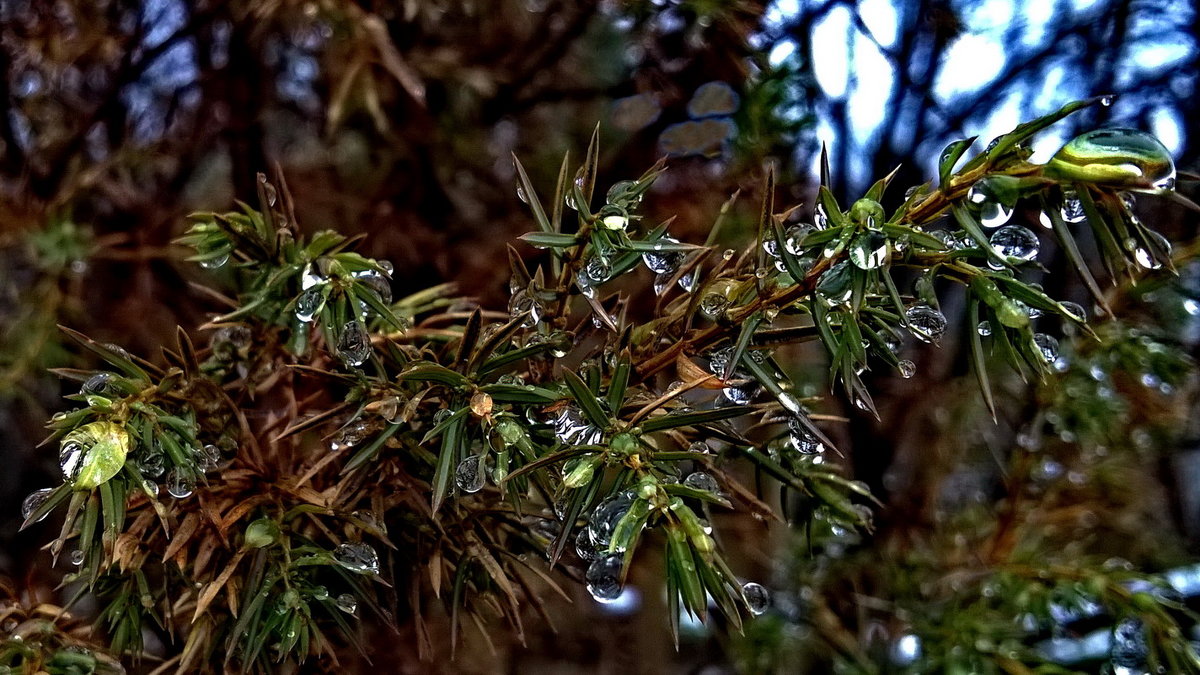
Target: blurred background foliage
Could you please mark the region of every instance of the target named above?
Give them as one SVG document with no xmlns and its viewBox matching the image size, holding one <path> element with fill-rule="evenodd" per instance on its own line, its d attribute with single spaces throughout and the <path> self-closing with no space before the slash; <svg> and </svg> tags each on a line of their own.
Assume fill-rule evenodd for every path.
<svg viewBox="0 0 1200 675">
<path fill-rule="evenodd" d="M 53 598 L 54 574 L 38 565 L 37 537 L 16 535 L 20 500 L 56 471 L 49 455 L 34 450 L 62 392 L 45 367 L 81 364 L 53 327 L 59 322 L 148 356 L 170 341 L 176 324 L 194 329 L 212 309 L 189 282 L 196 273 L 169 244 L 192 210 L 224 211 L 255 196 L 255 172 L 279 170 L 289 182 L 302 228 L 370 234 L 361 252 L 393 261 L 399 295 L 449 279 L 495 307 L 506 297 L 505 244 L 532 226 L 515 190 L 512 152 L 520 156 L 536 185 L 551 186 L 564 151 L 578 160 L 597 121 L 603 136 L 600 185 L 639 174 L 665 154 L 671 167 L 645 204 L 650 220 L 675 215 L 674 236 L 698 243 L 731 193 L 758 189 L 763 162 L 776 162 L 791 203 L 811 202 L 820 144 L 830 147 L 833 191 L 844 204 L 898 165 L 897 185 L 917 185 L 933 178 L 939 150 L 956 137 L 979 135 L 983 142 L 1073 99 L 1114 92 L 1116 104 L 1094 107 L 1055 126 L 1032 149 L 1041 161 L 1082 128 L 1131 125 L 1157 134 L 1183 171 L 1195 171 L 1200 140 L 1197 105 L 1200 21 L 1194 3 L 1165 0 L 708 0 L 601 2 L 542 0 L 256 1 L 110 0 L 0 3 L 0 434 L 0 571 Z M 998 376 L 999 422 L 993 425 L 968 373 L 961 294 L 945 293 L 941 307 L 952 322 L 940 348 L 913 348 L 916 377 L 865 376 L 878 393 L 880 420 L 841 405 L 850 422 L 834 430 L 853 472 L 886 503 L 867 542 L 818 523 L 796 535 L 752 520 L 721 525 L 737 539 L 725 543 L 777 589 L 777 609 L 732 641 L 694 625 L 677 654 L 666 637 L 660 593 L 648 587 L 627 603 L 601 607 L 580 598 L 528 637 L 528 647 L 503 644 L 445 669 L 704 670 L 783 670 L 835 660 L 851 672 L 883 672 L 863 664 L 904 664 L 915 653 L 947 669 L 957 655 L 982 648 L 970 635 L 997 633 L 986 625 L 1050 601 L 1079 604 L 1096 594 L 1022 575 L 1023 559 L 1082 570 L 1119 556 L 1146 571 L 1162 571 L 1195 559 L 1200 524 L 1200 428 L 1196 428 L 1193 352 L 1200 335 L 1200 268 L 1113 291 L 1120 320 L 1101 325 L 1102 343 L 1065 340 L 1058 379 L 1037 387 Z M 1140 216 L 1176 243 L 1192 241 L 1196 218 L 1146 200 L 1137 206 Z M 732 206 L 722 237 L 744 240 L 757 218 L 757 199 L 745 196 Z M 799 351 L 797 379 L 813 394 L 826 394 L 821 353 Z M 1087 304 L 1087 292 L 1069 274 L 1048 274 L 1050 295 Z M 1053 642 L 1094 628 L 1067 622 L 1035 627 Z M 948 627 L 965 594 L 976 598 L 975 625 Z M 1069 264 L 1052 248 L 1039 259 L 1053 273 Z M 1185 261 L 1195 247 L 1185 242 L 1175 257 Z M 1001 573 L 989 564 L 1002 559 L 1016 566 Z"/>
</svg>

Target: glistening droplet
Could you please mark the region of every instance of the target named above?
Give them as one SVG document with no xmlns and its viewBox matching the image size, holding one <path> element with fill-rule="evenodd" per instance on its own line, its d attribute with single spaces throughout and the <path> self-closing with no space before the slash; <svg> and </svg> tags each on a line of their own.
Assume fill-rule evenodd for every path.
<svg viewBox="0 0 1200 675">
<path fill-rule="evenodd" d="M 742 595 L 745 600 L 748 610 L 755 615 L 760 615 L 766 612 L 770 605 L 770 592 L 762 585 L 754 582 L 750 582 L 743 585 L 742 590 Z"/>
<path fill-rule="evenodd" d="M 24 499 L 21 509 L 22 518 L 27 521 L 39 507 L 43 506 L 53 491 L 53 488 L 42 488 L 31 493 Z M 39 522 L 47 517 L 50 512 L 46 512 L 35 522 Z"/>
<path fill-rule="evenodd" d="M 912 334 L 918 339 L 924 342 L 931 343 L 937 343 L 944 333 L 947 325 L 947 320 L 941 312 L 927 305 L 919 304 L 907 308 L 906 317 Z"/>
<path fill-rule="evenodd" d="M 593 561 L 589 566 L 585 574 L 586 588 L 593 598 L 599 602 L 606 603 L 612 602 L 620 596 L 622 588 L 620 577 L 623 567 L 623 555 L 606 555 Z"/>
<path fill-rule="evenodd" d="M 379 564 L 378 555 L 374 548 L 365 543 L 357 542 L 340 544 L 333 553 L 334 561 L 346 569 L 361 574 L 377 574 L 379 570 Z"/>
<path fill-rule="evenodd" d="M 347 365 L 353 367 L 360 366 L 368 360 L 372 353 L 371 341 L 362 323 L 356 320 L 347 322 L 343 327 L 337 342 L 336 352 L 340 359 Z"/>
</svg>

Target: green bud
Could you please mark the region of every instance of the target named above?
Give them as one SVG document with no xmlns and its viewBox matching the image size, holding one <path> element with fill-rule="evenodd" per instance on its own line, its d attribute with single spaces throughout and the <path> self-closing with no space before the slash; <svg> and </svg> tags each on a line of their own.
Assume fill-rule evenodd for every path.
<svg viewBox="0 0 1200 675">
<path fill-rule="evenodd" d="M 856 223 L 871 226 L 878 226 L 882 225 L 886 217 L 883 207 L 876 201 L 864 198 L 856 201 L 851 207 L 849 214 L 851 220 Z"/>
<path fill-rule="evenodd" d="M 244 547 L 248 549 L 256 549 L 263 548 L 272 544 L 276 541 L 280 534 L 279 526 L 273 521 L 265 517 L 256 520 L 248 525 L 245 534 L 244 543 Z"/>
<path fill-rule="evenodd" d="M 614 435 L 610 442 L 610 448 L 613 453 L 621 457 L 627 457 L 632 455 L 639 451 L 640 445 L 637 439 L 632 433 L 625 432 Z"/>
<path fill-rule="evenodd" d="M 526 435 L 523 427 L 513 419 L 505 416 L 496 422 L 496 429 L 504 443 L 509 446 L 518 444 Z"/>
<path fill-rule="evenodd" d="M 568 473 L 564 479 L 563 484 L 567 487 L 572 489 L 580 487 L 589 483 L 592 479 L 597 464 L 603 459 L 601 455 L 596 455 L 580 459 Z"/>
<path fill-rule="evenodd" d="M 76 466 L 71 467 L 73 475 L 67 477 L 73 480 L 74 488 L 80 490 L 91 490 L 106 482 L 117 474 L 124 465 L 131 443 L 130 436 L 123 426 L 109 421 L 96 421 L 80 427 L 63 438 L 61 444 L 64 452 L 70 452 L 71 448 L 82 455 L 74 460 Z"/>
<path fill-rule="evenodd" d="M 506 449 L 497 453 L 496 461 L 492 471 L 492 476 L 495 483 L 500 484 L 507 476 L 509 472 L 509 451 Z"/>
<path fill-rule="evenodd" d="M 996 308 L 997 317 L 1002 325 L 1012 328 L 1022 328 L 1028 326 L 1030 322 L 1028 314 L 1023 308 L 1013 301 L 1007 299 Z"/>
</svg>

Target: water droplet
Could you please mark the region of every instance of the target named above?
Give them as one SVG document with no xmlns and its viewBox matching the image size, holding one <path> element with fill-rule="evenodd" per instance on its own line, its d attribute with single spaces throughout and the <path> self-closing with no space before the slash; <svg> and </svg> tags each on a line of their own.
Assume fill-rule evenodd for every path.
<svg viewBox="0 0 1200 675">
<path fill-rule="evenodd" d="M 732 260 L 734 256 L 735 252 L 733 249 L 725 249 L 722 254 L 722 259 L 726 261 Z"/>
<path fill-rule="evenodd" d="M 1059 303 L 1062 309 L 1069 315 L 1079 321 L 1085 321 L 1087 317 L 1086 311 L 1082 306 L 1077 303 L 1069 301 L 1064 301 Z"/>
<path fill-rule="evenodd" d="M 813 455 L 823 453 L 825 449 L 824 445 L 808 430 L 798 417 L 792 415 L 787 421 L 790 433 L 789 442 L 792 448 L 802 455 Z"/>
<path fill-rule="evenodd" d="M 599 550 L 593 541 L 588 528 L 581 528 L 576 537 L 576 542 L 575 549 L 578 556 L 584 561 L 588 562 L 596 560 L 600 554 Z"/>
<path fill-rule="evenodd" d="M 621 493 L 602 502 L 595 507 L 588 520 L 588 530 L 594 543 L 599 547 L 608 548 L 612 540 L 612 535 L 618 523 L 631 507 L 633 499 L 625 493 Z"/>
<path fill-rule="evenodd" d="M 213 444 L 206 444 L 200 449 L 199 458 L 202 471 L 211 471 L 217 468 L 221 458 L 220 450 Z"/>
<path fill-rule="evenodd" d="M 591 445 L 598 444 L 602 437 L 602 431 L 587 422 L 580 411 L 573 407 L 565 407 L 554 421 L 555 434 L 560 441 L 568 445 Z"/>
<path fill-rule="evenodd" d="M 606 193 L 606 201 L 610 203 L 616 203 L 625 202 L 632 206 L 640 202 L 642 198 L 641 195 L 634 195 L 630 192 L 636 188 L 636 183 L 628 180 L 622 180 L 613 184 Z"/>
<path fill-rule="evenodd" d="M 330 448 L 335 451 L 354 446 L 358 444 L 368 436 L 371 430 L 371 426 L 364 420 L 358 420 L 350 423 L 338 430 L 331 439 Z"/>
<path fill-rule="evenodd" d="M 974 184 L 967 193 L 967 200 L 978 207 L 981 225 L 986 228 L 994 228 L 1005 224 L 1011 219 L 1013 212 L 1012 205 L 1004 203 L 997 191 L 997 183 L 994 179 L 984 178 Z"/>
<path fill-rule="evenodd" d="M 157 478 L 163 475 L 165 468 L 165 455 L 158 449 L 156 441 L 155 447 L 149 449 L 145 449 L 136 460 L 137 467 L 143 475 L 153 478 Z"/>
<path fill-rule="evenodd" d="M 119 393 L 113 381 L 114 377 L 111 373 L 101 372 L 93 375 L 87 379 L 81 388 L 80 393 L 86 395 L 111 396 Z"/>
<path fill-rule="evenodd" d="M 730 303 L 729 299 L 722 293 L 717 291 L 709 291 L 704 294 L 699 304 L 699 311 L 706 317 L 710 319 L 716 319 L 729 307 Z"/>
<path fill-rule="evenodd" d="M 1086 214 L 1081 200 L 1074 191 L 1070 191 L 1064 192 L 1062 205 L 1060 211 L 1062 219 L 1067 223 L 1075 224 L 1082 222 L 1086 219 Z"/>
<path fill-rule="evenodd" d="M 405 403 L 399 396 L 392 396 L 381 400 L 377 410 L 379 415 L 386 421 L 393 424 L 400 423 Z"/>
<path fill-rule="evenodd" d="M 65 479 L 69 481 L 74 479 L 81 467 L 84 453 L 86 449 L 80 442 L 73 440 L 64 440 L 60 446 L 59 457 L 60 468 Z"/>
<path fill-rule="evenodd" d="M 828 305 L 834 305 L 843 304 L 849 301 L 852 295 L 852 284 L 853 278 L 852 269 L 849 263 L 843 261 L 835 264 L 828 270 L 822 274 L 815 288 L 816 294 Z"/>
<path fill-rule="evenodd" d="M 95 488 L 118 474 L 124 466 L 131 444 L 130 436 L 123 426 L 109 421 L 95 421 L 80 427 L 65 436 L 60 442 L 59 463 L 65 479 L 73 483 L 77 489 L 85 490 Z"/>
<path fill-rule="evenodd" d="M 336 351 L 339 357 L 347 366 L 354 367 L 360 366 L 368 360 L 372 353 L 371 341 L 362 323 L 356 320 L 352 320 L 345 323 L 338 339 Z"/>
<path fill-rule="evenodd" d="M 599 256 L 593 256 L 587 260 L 583 268 L 583 273 L 591 283 L 587 285 L 600 284 L 609 280 L 612 274 L 612 266 L 608 260 Z"/>
<path fill-rule="evenodd" d="M 664 236 L 655 245 L 656 250 L 644 252 L 642 256 L 643 263 L 653 272 L 657 274 L 673 275 L 682 263 L 684 255 L 681 251 L 660 250 L 659 246 L 663 243 L 673 244 L 680 242 L 672 237 Z"/>
<path fill-rule="evenodd" d="M 772 236 L 762 241 L 761 246 L 765 253 L 772 258 L 779 258 L 778 243 Z"/>
<path fill-rule="evenodd" d="M 195 479 L 190 471 L 183 468 L 175 467 L 168 472 L 165 479 L 166 488 L 168 493 L 172 496 L 178 499 L 185 499 L 193 494 L 196 484 Z"/>
<path fill-rule="evenodd" d="M 670 280 L 672 275 L 668 273 L 664 273 L 662 274 L 657 274 L 654 279 L 653 284 L 653 290 L 656 296 L 660 296 L 668 290 Z"/>
<path fill-rule="evenodd" d="M 679 287 L 685 291 L 690 293 L 696 289 L 698 280 L 698 270 L 693 269 L 679 278 L 678 283 Z"/>
<path fill-rule="evenodd" d="M 458 489 L 465 493 L 475 493 L 480 491 L 486 483 L 486 468 L 485 463 L 486 455 L 481 454 L 474 456 L 469 456 L 460 461 L 455 470 L 455 482 Z"/>
<path fill-rule="evenodd" d="M 388 276 L 376 269 L 368 269 L 359 271 L 353 273 L 353 278 L 359 283 L 365 286 L 376 293 L 383 304 L 390 305 L 393 299 L 391 286 L 391 282 Z"/>
<path fill-rule="evenodd" d="M 1134 258 L 1138 265 L 1145 269 L 1154 270 L 1162 268 L 1162 264 L 1156 256 L 1147 249 L 1138 245 L 1132 238 L 1126 242 L 1126 248 L 1132 248 L 1134 252 Z M 1164 256 L 1169 257 L 1172 247 L 1169 241 L 1158 232 L 1151 230 L 1147 230 L 1148 236 L 1154 240 L 1158 248 L 1163 251 Z"/>
<path fill-rule="evenodd" d="M 766 612 L 771 603 L 771 599 L 770 592 L 762 585 L 754 582 L 750 582 L 743 585 L 742 590 L 742 595 L 745 600 L 748 610 L 754 615 L 760 615 Z"/>
<path fill-rule="evenodd" d="M 523 203 L 527 204 L 529 203 L 529 199 L 522 185 L 517 185 L 516 190 L 516 194 L 519 200 Z"/>
<path fill-rule="evenodd" d="M 28 520 L 32 514 L 46 502 L 53 490 L 52 488 L 42 488 L 31 493 L 24 499 L 21 509 L 22 518 Z M 48 516 L 49 512 L 40 517 L 37 522 L 43 520 Z"/>
<path fill-rule="evenodd" d="M 220 255 L 199 261 L 199 264 L 201 268 L 210 270 L 219 268 L 225 265 L 228 261 L 229 257 L 228 253 L 224 253 Z"/>
<path fill-rule="evenodd" d="M 936 309 L 924 304 L 918 304 L 908 308 L 906 315 L 910 330 L 915 337 L 923 342 L 930 343 L 937 343 L 945 332 L 947 321 L 944 315 Z"/>
<path fill-rule="evenodd" d="M 862 269 L 874 269 L 882 266 L 889 256 L 889 242 L 884 232 L 871 230 L 857 235 L 851 245 L 849 255 L 851 262 L 856 266 Z"/>
<path fill-rule="evenodd" d="M 1105 107 L 1111 107 L 1115 102 L 1118 96 L 1114 95 L 1105 95 L 1100 98 L 1100 104 Z"/>
<path fill-rule="evenodd" d="M 520 289 L 512 294 L 509 301 L 509 314 L 513 319 L 528 312 L 528 316 L 523 324 L 524 327 L 531 327 L 536 326 L 541 317 L 542 309 L 539 303 L 524 289 Z"/>
<path fill-rule="evenodd" d="M 621 595 L 622 588 L 621 581 L 621 574 L 623 567 L 623 556 L 614 554 L 603 556 L 591 562 L 585 574 L 586 588 L 594 599 L 602 603 L 611 603 Z"/>
<path fill-rule="evenodd" d="M 985 320 L 980 321 L 976 328 L 977 333 L 981 336 L 986 337 L 992 335 L 993 329 L 989 321 Z"/>
<path fill-rule="evenodd" d="M 689 452 L 705 454 L 709 454 L 711 451 L 710 447 L 707 443 L 700 441 L 695 441 L 690 444 L 688 448 Z"/>
<path fill-rule="evenodd" d="M 829 225 L 829 219 L 823 204 L 818 203 L 814 210 L 814 225 L 816 229 L 821 230 L 827 229 Z"/>
<path fill-rule="evenodd" d="M 602 226 L 609 230 L 616 231 L 625 231 L 628 227 L 630 220 L 626 210 L 620 207 L 612 205 L 608 205 L 601 209 L 599 216 L 599 221 Z"/>
<path fill-rule="evenodd" d="M 1169 152 L 1157 138 L 1140 130 L 1125 128 L 1111 128 L 1090 131 L 1076 137 L 1063 146 L 1046 165 L 1050 173 L 1063 178 L 1110 184 L 1148 183 L 1163 189 L 1172 189 L 1176 174 L 1174 163 Z"/>
<path fill-rule="evenodd" d="M 1110 660 L 1115 672 L 1121 672 L 1130 674 L 1146 672 L 1147 661 L 1149 653 L 1149 647 L 1143 623 L 1139 619 L 1133 618 L 1127 618 L 1120 621 L 1113 629 L 1110 644 Z"/>
<path fill-rule="evenodd" d="M 803 252 L 802 241 L 811 233 L 817 230 L 816 226 L 806 223 L 802 223 L 788 227 L 784 234 L 784 246 L 787 251 L 795 256 L 800 256 Z"/>
<path fill-rule="evenodd" d="M 722 378 L 728 367 L 729 361 L 733 354 L 733 347 L 725 347 L 714 351 L 708 355 L 709 367 L 710 372 Z"/>
<path fill-rule="evenodd" d="M 688 475 L 683 482 L 684 486 L 699 490 L 716 494 L 720 492 L 719 484 L 713 476 L 703 471 L 698 471 Z"/>
<path fill-rule="evenodd" d="M 1036 235 L 1027 228 L 1017 225 L 1010 225 L 1001 228 L 991 235 L 989 242 L 996 254 L 1003 259 L 1014 259 L 1022 261 L 1030 261 L 1037 257 L 1040 250 L 1040 243 Z M 988 264 L 993 264 L 990 260 Z"/>
<path fill-rule="evenodd" d="M 913 361 L 905 359 L 898 362 L 898 368 L 902 377 L 906 379 L 912 378 L 916 372 L 916 366 Z"/>
<path fill-rule="evenodd" d="M 70 560 L 71 564 L 75 566 L 79 566 L 83 564 L 86 556 L 84 551 L 80 549 L 73 549 L 70 554 Z"/>
<path fill-rule="evenodd" d="M 347 593 L 343 593 L 336 598 L 335 603 L 338 609 L 348 614 L 354 615 L 357 610 L 357 599 L 351 594 Z"/>
<path fill-rule="evenodd" d="M 738 405 L 745 405 L 750 403 L 758 393 L 759 387 L 753 381 L 745 384 L 731 385 L 727 386 L 722 389 L 722 395 L 733 404 Z"/>
<path fill-rule="evenodd" d="M 310 288 L 302 293 L 296 300 L 295 313 L 296 318 L 301 322 L 306 323 L 311 322 L 315 316 L 321 311 L 325 303 L 325 297 L 320 288 Z"/>
<path fill-rule="evenodd" d="M 1043 333 L 1036 333 L 1033 337 L 1034 344 L 1047 362 L 1052 362 L 1058 357 L 1059 347 L 1058 341 L 1053 337 Z"/>
<path fill-rule="evenodd" d="M 322 271 L 321 267 L 312 263 L 308 263 L 302 271 L 301 280 L 301 286 L 302 290 L 306 290 L 328 281 L 328 276 Z"/>
<path fill-rule="evenodd" d="M 911 634 L 907 634 L 902 636 L 893 643 L 890 650 L 890 658 L 893 663 L 900 666 L 908 666 L 914 664 L 921 658 L 923 650 L 921 641 L 918 636 Z"/>
<path fill-rule="evenodd" d="M 351 571 L 362 574 L 377 574 L 379 569 L 378 555 L 374 548 L 367 544 L 359 542 L 340 544 L 333 553 L 334 560 L 343 567 Z"/>
</svg>

